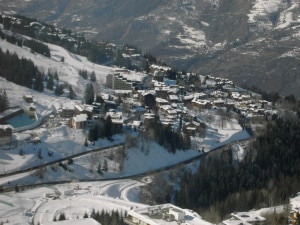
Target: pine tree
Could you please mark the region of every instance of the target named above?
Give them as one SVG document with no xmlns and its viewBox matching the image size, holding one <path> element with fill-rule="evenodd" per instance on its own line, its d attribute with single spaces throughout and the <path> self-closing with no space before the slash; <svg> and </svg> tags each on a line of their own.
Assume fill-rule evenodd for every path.
<svg viewBox="0 0 300 225">
<path fill-rule="evenodd" d="M 85 91 L 84 100 L 85 98 L 85 103 L 88 104 L 92 104 L 94 101 L 94 89 L 92 84 L 90 83 L 88 84 L 87 85 Z"/>
<path fill-rule="evenodd" d="M 97 169 L 98 174 L 101 175 L 103 174 L 101 166 L 101 162 L 99 161 Z"/>
<path fill-rule="evenodd" d="M 90 80 L 93 82 L 97 81 L 96 80 L 96 76 L 94 71 L 92 71 L 92 73 L 90 75 Z"/>
<path fill-rule="evenodd" d="M 105 137 L 110 138 L 111 138 L 113 134 L 113 129 L 112 131 L 113 126 L 111 117 L 109 116 L 108 115 L 105 121 L 104 128 L 104 133 Z"/>
<path fill-rule="evenodd" d="M 58 74 L 56 71 L 53 76 L 54 79 L 58 82 L 59 81 Z"/>
<path fill-rule="evenodd" d="M 7 95 L 5 90 L 4 89 L 0 89 L 0 112 L 2 112 L 8 109 L 9 105 L 9 103 Z"/>
<path fill-rule="evenodd" d="M 72 86 L 69 86 L 69 97 L 70 99 L 74 99 L 76 96 L 75 92 L 73 90 Z"/>
<path fill-rule="evenodd" d="M 97 125 L 93 127 L 89 130 L 88 136 L 88 140 L 92 142 L 92 141 L 96 141 L 98 138 L 98 127 Z"/>
<path fill-rule="evenodd" d="M 43 92 L 44 88 L 43 83 L 43 79 L 41 73 L 37 73 L 36 79 L 35 80 L 33 89 L 40 92 Z"/>
<path fill-rule="evenodd" d="M 58 221 L 61 221 L 66 220 L 66 217 L 63 211 L 59 216 Z"/>
<path fill-rule="evenodd" d="M 108 163 L 106 159 L 104 160 L 103 171 L 108 171 Z"/>
<path fill-rule="evenodd" d="M 56 87 L 54 93 L 55 91 L 55 94 L 59 96 L 63 94 L 64 93 L 63 89 L 64 91 L 64 85 L 62 84 L 58 84 Z"/>
<path fill-rule="evenodd" d="M 47 89 L 52 90 L 53 90 L 54 83 L 53 78 L 54 77 L 50 74 L 49 76 L 48 74 L 47 87 L 46 85 Z"/>
</svg>

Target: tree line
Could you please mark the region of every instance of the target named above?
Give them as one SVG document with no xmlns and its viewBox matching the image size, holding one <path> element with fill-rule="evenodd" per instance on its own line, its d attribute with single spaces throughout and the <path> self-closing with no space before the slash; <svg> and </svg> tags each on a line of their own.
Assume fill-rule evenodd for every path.
<svg viewBox="0 0 300 225">
<path fill-rule="evenodd" d="M 31 49 L 31 52 L 35 52 L 43 55 L 47 57 L 50 57 L 50 50 L 47 45 L 46 45 L 41 42 L 31 39 L 26 39 L 22 37 L 15 37 L 17 36 L 7 34 L 0 30 L 0 36 L 2 40 L 7 40 L 8 42 L 12 44 L 17 45 L 20 47 L 25 46 Z"/>
<path fill-rule="evenodd" d="M 24 86 L 28 88 L 32 88 L 33 80 L 37 77 L 38 71 L 37 67 L 35 66 L 31 60 L 28 60 L 24 58 L 19 58 L 16 53 L 12 54 L 11 54 L 7 51 L 4 53 L 1 48 L 0 51 L 0 76 L 8 80 L 9 81 L 19 85 Z"/>
<path fill-rule="evenodd" d="M 103 225 L 126 225 L 125 221 L 124 223 L 124 218 L 126 217 L 127 213 L 125 212 L 124 216 L 123 213 L 118 211 L 119 210 L 113 210 L 110 212 L 106 211 L 103 209 L 102 208 L 101 212 L 97 211 L 96 212 L 94 208 L 90 214 L 89 216 L 87 212 L 86 212 L 83 217 L 84 218 L 92 218 L 98 222 Z M 58 215 L 58 217 L 53 217 L 53 221 L 60 221 L 67 220 L 66 216 L 63 212 Z"/>
</svg>

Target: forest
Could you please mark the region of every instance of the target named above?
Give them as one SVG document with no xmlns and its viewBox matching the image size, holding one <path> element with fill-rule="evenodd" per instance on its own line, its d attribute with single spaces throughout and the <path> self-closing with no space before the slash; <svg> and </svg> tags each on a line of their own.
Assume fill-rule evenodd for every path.
<svg viewBox="0 0 300 225">
<path fill-rule="evenodd" d="M 33 80 L 37 76 L 38 72 L 38 70 L 31 60 L 29 60 L 22 58 L 21 59 L 14 53 L 15 54 L 11 54 L 7 51 L 5 54 L 0 48 L 0 76 L 8 80 L 9 81 L 14 83 L 20 85 L 30 88 L 32 88 Z"/>
<path fill-rule="evenodd" d="M 228 214 L 234 211 L 246 211 L 255 208 L 260 208 L 289 203 L 289 197 L 294 196 L 300 189 L 300 122 L 299 107 L 299 103 L 295 103 L 294 107 L 299 110 L 268 121 L 263 131 L 255 136 L 248 147 L 247 155 L 243 161 L 237 163 L 233 158 L 231 149 L 224 150 L 218 157 L 211 157 L 209 154 L 202 158 L 200 165 L 196 173 L 187 171 L 181 176 L 180 187 L 175 193 L 174 202 L 179 206 L 197 210 L 202 215 L 212 215 L 220 220 L 224 219 Z"/>
<path fill-rule="evenodd" d="M 242 162 L 234 160 L 230 146 L 224 148 L 224 149 L 212 154 L 208 153 L 204 154 L 199 165 L 197 170 L 193 171 L 185 168 L 178 168 L 167 173 L 154 176 L 152 184 L 142 187 L 139 196 L 142 202 L 148 204 L 160 204 L 170 202 L 183 208 L 188 208 L 198 212 L 204 219 L 214 223 L 217 223 L 227 218 L 232 212 L 239 211 L 245 211 L 278 205 L 289 205 L 289 198 L 295 196 L 300 189 L 300 102 L 295 102 L 293 96 L 286 96 L 285 98 L 281 98 L 276 103 L 279 108 L 284 109 L 278 117 L 266 118 L 266 124 L 264 128 L 254 133 L 247 146 L 247 154 Z M 276 224 L 281 224 L 277 221 L 287 221 L 286 214 L 282 214 L 274 213 L 273 217 L 268 219 Z"/>
</svg>

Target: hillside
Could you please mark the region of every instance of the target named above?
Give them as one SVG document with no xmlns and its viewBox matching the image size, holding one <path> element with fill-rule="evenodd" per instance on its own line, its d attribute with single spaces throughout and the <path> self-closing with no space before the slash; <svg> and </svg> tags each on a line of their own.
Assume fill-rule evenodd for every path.
<svg viewBox="0 0 300 225">
<path fill-rule="evenodd" d="M 0 1 L 1 10 L 8 13 L 19 13 L 46 21 L 84 33 L 87 37 L 99 40 L 109 40 L 118 44 L 129 43 L 138 46 L 144 51 L 149 51 L 172 66 L 203 74 L 212 74 L 229 78 L 240 84 L 255 85 L 265 90 L 278 92 L 283 95 L 294 94 L 300 98 L 298 69 L 299 59 L 299 10 L 299 2 L 295 0 L 282 1 L 278 0 L 250 0 L 241 2 L 240 0 L 220 1 L 216 0 L 212 1 L 205 0 L 197 1 L 193 0 L 167 1 L 137 1 L 133 0 L 115 1 L 108 0 L 94 1 L 85 1 L 81 0 L 71 1 L 64 0 L 58 1 L 35 0 L 19 2 L 19 1 Z"/>
<path fill-rule="evenodd" d="M 2 78 L 0 80 L 0 89 L 5 89 L 11 106 L 18 106 L 27 107 L 32 106 L 23 100 L 23 95 L 29 95 L 33 96 L 35 108 L 39 118 L 44 118 L 51 114 L 56 114 L 64 105 L 80 103 L 84 92 L 85 86 L 88 81 L 79 76 L 78 72 L 82 67 L 89 71 L 95 70 L 98 85 L 102 86 L 107 74 L 115 70 L 115 68 L 98 65 L 90 62 L 84 57 L 73 54 L 61 47 L 54 45 L 48 44 L 51 54 L 50 58 L 36 53 L 32 53 L 28 48 L 14 45 L 4 40 L 0 40 L 0 48 L 4 51 L 17 54 L 21 58 L 31 59 L 41 71 L 56 70 L 60 81 L 74 86 L 78 98 L 74 100 L 61 96 L 61 97 L 56 96 L 53 92 L 47 89 L 42 93 L 9 82 Z M 53 123 L 49 122 L 38 128 L 33 130 L 14 134 L 14 140 L 20 143 L 24 143 L 22 149 L 25 153 L 24 155 L 20 154 L 20 148 L 13 146 L 11 151 L 7 152 L 1 152 L 1 160 L 6 165 L 0 168 L 0 174 L 16 171 L 56 160 L 63 157 L 98 148 L 126 142 L 125 141 L 126 137 L 125 133 L 119 134 L 113 137 L 115 141 L 111 142 L 106 139 L 99 139 L 94 146 L 84 147 L 84 142 L 86 130 L 75 130 L 60 123 Z M 175 154 L 170 153 L 163 147 L 154 142 L 147 143 L 149 149 L 151 149 L 147 154 L 142 151 L 144 144 L 144 139 L 138 139 L 136 145 L 128 150 L 123 170 L 115 172 L 116 164 L 112 161 L 108 172 L 101 176 L 96 172 L 96 165 L 93 165 L 94 174 L 90 172 L 90 159 L 88 156 L 74 160 L 73 171 L 72 175 L 62 169 L 57 172 L 53 171 L 49 168 L 45 174 L 49 174 L 42 179 L 37 176 L 32 176 L 28 173 L 21 176 L 2 178 L 0 184 L 5 186 L 10 180 L 10 187 L 19 183 L 26 184 L 30 184 L 38 182 L 48 182 L 73 179 L 93 179 L 114 178 L 122 176 L 129 176 L 138 174 L 176 164 L 180 162 L 201 155 L 198 151 L 191 149 L 187 151 L 179 151 Z M 208 116 L 213 118 L 207 125 L 207 131 L 205 137 L 199 137 L 194 141 L 201 142 L 202 147 L 209 151 L 228 143 L 240 140 L 247 139 L 249 135 L 239 124 L 235 117 L 231 118 L 227 126 L 220 128 L 220 115 L 213 111 L 202 112 L 202 116 L 203 120 L 208 120 Z M 26 143 L 29 137 L 38 137 L 42 142 L 37 146 L 33 143 Z M 142 76 L 137 72 L 131 71 L 127 74 L 132 78 Z M 42 159 L 37 159 L 37 148 L 41 149 L 43 157 Z M 102 161 L 107 158 L 106 154 L 99 156 Z M 102 87 L 102 93 L 109 92 L 109 90 Z M 65 58 L 64 62 L 59 61 L 62 56 Z M 49 156 L 48 152 L 53 152 L 54 156 Z M 138 135 L 134 131 L 132 135 Z"/>
</svg>

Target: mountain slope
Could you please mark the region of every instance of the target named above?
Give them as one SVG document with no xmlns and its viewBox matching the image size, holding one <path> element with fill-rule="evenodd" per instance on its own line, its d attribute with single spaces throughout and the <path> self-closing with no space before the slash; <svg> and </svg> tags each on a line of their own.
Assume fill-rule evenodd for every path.
<svg viewBox="0 0 300 225">
<path fill-rule="evenodd" d="M 37 0 L 25 1 L 20 4 L 15 0 L 1 0 L 0 5 L 4 12 L 12 11 L 53 23 L 82 32 L 88 37 L 100 40 L 108 39 L 118 44 L 129 43 L 138 46 L 144 51 L 150 51 L 159 58 L 165 61 L 171 66 L 190 71 L 227 77 L 240 84 L 255 85 L 267 91 L 276 91 L 283 95 L 294 94 L 300 98 L 300 91 L 299 87 L 300 79 L 297 75 L 297 67 L 299 63 L 300 7 L 299 1 L 293 0 L 230 0 L 226 1 L 212 0 L 172 0 L 168 1 L 148 0 L 141 1 L 135 0 L 126 0 L 122 1 L 112 0 L 76 0 L 72 1 L 66 0 Z"/>
</svg>

